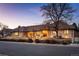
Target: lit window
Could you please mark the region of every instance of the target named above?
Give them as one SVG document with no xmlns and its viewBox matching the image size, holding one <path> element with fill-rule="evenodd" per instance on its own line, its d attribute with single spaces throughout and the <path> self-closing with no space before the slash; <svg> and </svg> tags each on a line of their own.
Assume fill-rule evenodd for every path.
<svg viewBox="0 0 79 59">
<path fill-rule="evenodd" d="M 17 35 L 20 33 L 16 32 L 13 34 L 17 36 Z"/>
<path fill-rule="evenodd" d="M 64 38 L 69 38 L 69 36 L 65 35 Z"/>
<path fill-rule="evenodd" d="M 56 32 L 55 31 L 51 31 L 51 33 L 50 37 L 53 38 L 56 36 Z"/>
<path fill-rule="evenodd" d="M 41 34 L 41 32 L 36 32 L 36 36 L 40 36 Z"/>
<path fill-rule="evenodd" d="M 39 32 L 35 32 L 35 35 L 36 39 L 41 39 L 41 34 L 42 36 L 41 31 L 37 31 Z"/>
<path fill-rule="evenodd" d="M 43 32 L 43 37 L 47 37 L 48 35 L 48 31 L 46 30 L 41 31 Z"/>
<path fill-rule="evenodd" d="M 33 32 L 28 32 L 28 37 L 33 37 Z"/>
<path fill-rule="evenodd" d="M 64 30 L 64 38 L 69 38 L 69 31 L 68 30 Z"/>
<path fill-rule="evenodd" d="M 64 30 L 64 34 L 66 35 L 70 32 L 68 30 Z"/>
<path fill-rule="evenodd" d="M 48 31 L 46 30 L 41 31 L 44 33 L 48 33 Z"/>
<path fill-rule="evenodd" d="M 56 33 L 57 32 L 53 31 L 53 35 L 56 35 Z"/>
</svg>

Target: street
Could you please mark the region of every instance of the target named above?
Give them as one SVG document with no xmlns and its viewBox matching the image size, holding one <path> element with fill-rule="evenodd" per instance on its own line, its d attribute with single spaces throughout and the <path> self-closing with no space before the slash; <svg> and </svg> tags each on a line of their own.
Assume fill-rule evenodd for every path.
<svg viewBox="0 0 79 59">
<path fill-rule="evenodd" d="M 19 42 L 12 42 L 4 41 L 0 41 L 0 56 L 79 56 L 79 45 L 65 45 L 51 44 L 45 44 L 37 43 L 33 43 Z"/>
</svg>

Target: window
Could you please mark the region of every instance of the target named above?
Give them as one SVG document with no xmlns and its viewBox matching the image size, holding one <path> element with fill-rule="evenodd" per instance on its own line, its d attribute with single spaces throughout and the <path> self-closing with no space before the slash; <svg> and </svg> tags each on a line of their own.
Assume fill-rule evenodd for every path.
<svg viewBox="0 0 79 59">
<path fill-rule="evenodd" d="M 68 35 L 69 31 L 68 30 L 64 30 L 64 34 L 67 35 Z"/>
<path fill-rule="evenodd" d="M 43 37 L 47 37 L 47 34 L 43 34 Z"/>
<path fill-rule="evenodd" d="M 69 38 L 69 31 L 68 30 L 64 30 L 64 38 Z"/>
<path fill-rule="evenodd" d="M 35 32 L 35 35 L 36 39 L 41 39 L 42 34 L 41 31 L 37 31 L 39 32 Z"/>
<path fill-rule="evenodd" d="M 48 31 L 47 30 L 43 30 L 42 33 L 43 33 L 43 37 L 48 37 Z"/>
<path fill-rule="evenodd" d="M 32 38 L 33 36 L 33 32 L 28 32 L 28 37 Z"/>
<path fill-rule="evenodd" d="M 14 35 L 18 36 L 20 34 L 17 32 L 15 32 Z"/>
</svg>

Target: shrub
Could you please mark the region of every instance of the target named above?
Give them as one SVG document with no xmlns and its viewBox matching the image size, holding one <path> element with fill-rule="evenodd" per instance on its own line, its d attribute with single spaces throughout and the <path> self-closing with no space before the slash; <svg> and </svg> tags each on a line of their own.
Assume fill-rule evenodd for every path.
<svg viewBox="0 0 79 59">
<path fill-rule="evenodd" d="M 28 41 L 24 39 L 20 39 L 15 41 L 22 42 L 26 42 Z"/>
<path fill-rule="evenodd" d="M 31 43 L 34 41 L 32 39 L 28 39 L 28 42 Z"/>
<path fill-rule="evenodd" d="M 54 39 L 48 41 L 50 42 L 48 43 L 53 44 L 58 44 L 60 43 L 56 40 L 52 40 Z"/>
<path fill-rule="evenodd" d="M 46 43 L 46 41 L 44 40 L 40 40 L 40 43 Z"/>
<path fill-rule="evenodd" d="M 39 40 L 41 44 L 42 43 L 50 43 L 49 40 Z"/>
<path fill-rule="evenodd" d="M 71 40 L 63 40 L 62 44 L 68 44 L 72 43 Z"/>
<path fill-rule="evenodd" d="M 40 43 L 39 39 L 35 39 L 36 44 L 37 43 Z"/>
<path fill-rule="evenodd" d="M 74 43 L 79 44 L 79 41 L 74 41 Z"/>
<path fill-rule="evenodd" d="M 50 41 L 48 40 L 46 40 L 46 43 L 50 43 Z"/>
</svg>

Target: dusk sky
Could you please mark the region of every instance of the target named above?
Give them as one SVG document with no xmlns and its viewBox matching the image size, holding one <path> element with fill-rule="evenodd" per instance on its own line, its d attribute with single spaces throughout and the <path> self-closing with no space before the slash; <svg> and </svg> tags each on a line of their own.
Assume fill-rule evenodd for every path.
<svg viewBox="0 0 79 59">
<path fill-rule="evenodd" d="M 37 24 L 41 24 L 43 21 L 44 20 L 46 19 L 43 17 L 42 16 L 42 12 L 40 11 L 40 7 L 43 5 L 45 5 L 40 3 L 34 4 L 36 3 L 32 3 L 28 4 L 30 3 L 26 4 L 28 3 L 25 4 L 21 3 L 23 4 L 16 3 L 18 4 L 0 4 L 0 22 L 8 26 L 10 27 L 8 28 L 15 28 L 19 25 L 24 26 L 28 26 Z M 72 4 L 72 6 L 76 9 L 78 10 L 75 12 L 76 17 L 74 18 L 74 22 L 79 23 L 79 4 Z"/>
</svg>

